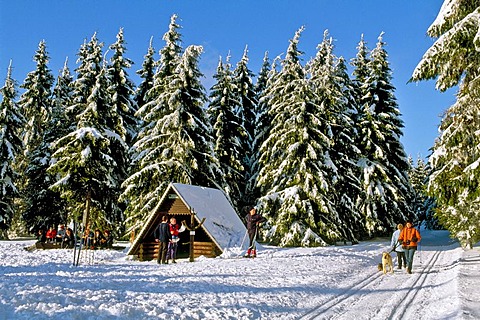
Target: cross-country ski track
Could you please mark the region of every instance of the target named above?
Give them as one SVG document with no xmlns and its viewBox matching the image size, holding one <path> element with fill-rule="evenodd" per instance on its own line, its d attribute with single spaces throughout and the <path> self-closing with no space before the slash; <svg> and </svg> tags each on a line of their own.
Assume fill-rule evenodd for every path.
<svg viewBox="0 0 480 320">
<path fill-rule="evenodd" d="M 367 273 L 363 279 L 347 286 L 336 296 L 309 311 L 301 318 L 302 320 L 335 319 L 404 319 L 415 318 L 418 310 L 423 308 L 423 300 L 431 304 L 431 299 L 435 297 L 435 287 L 444 285 L 455 278 L 450 274 L 455 271 L 453 267 L 460 260 L 460 254 L 452 258 L 452 252 L 444 248 L 429 247 L 420 253 L 416 252 L 412 274 L 407 274 L 405 269 L 400 270 L 395 267 L 394 274 L 388 273 L 384 275 L 382 271 L 376 271 L 372 265 L 372 271 Z M 433 313 L 430 319 L 439 319 Z M 396 257 L 393 253 L 394 263 L 396 265 Z M 452 301 L 449 303 L 459 303 L 459 301 Z M 452 249 L 458 245 L 450 245 Z"/>
<path fill-rule="evenodd" d="M 138 261 L 118 250 L 99 250 L 81 257 L 80 265 L 72 266 L 73 250 L 59 249 L 27 251 L 23 249 L 33 244 L 34 240 L 0 241 L 0 320 L 74 319 L 117 320 L 145 319 L 214 320 L 230 320 L 367 319 L 476 320 L 480 318 L 480 244 L 476 244 L 472 250 L 463 250 L 457 242 L 449 238 L 448 231 L 422 230 L 422 240 L 414 259 L 413 274 L 407 274 L 404 269 L 384 274 L 376 269 L 383 251 L 390 251 L 390 238 L 378 238 L 356 244 L 310 248 L 281 248 L 264 244 L 259 247 L 258 256 L 254 259 L 243 259 L 244 250 L 230 250 L 215 259 L 199 257 L 193 263 L 186 259 L 178 259 L 177 264 L 159 265 L 154 261 Z"/>
</svg>

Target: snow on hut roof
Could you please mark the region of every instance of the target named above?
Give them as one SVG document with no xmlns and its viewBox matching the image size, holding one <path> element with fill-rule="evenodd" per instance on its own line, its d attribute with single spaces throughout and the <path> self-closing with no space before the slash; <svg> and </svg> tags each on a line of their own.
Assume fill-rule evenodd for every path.
<svg viewBox="0 0 480 320">
<path fill-rule="evenodd" d="M 132 254 L 135 248 L 144 236 L 146 231 L 153 222 L 157 213 L 157 209 L 163 202 L 172 189 L 176 192 L 188 209 L 195 211 L 197 222 L 205 218 L 203 226 L 207 233 L 222 251 L 228 248 L 240 247 L 246 233 L 246 228 L 222 191 L 218 189 L 197 186 L 177 183 L 171 183 L 160 200 L 158 204 L 147 219 L 146 223 L 132 244 L 128 254 Z"/>
<path fill-rule="evenodd" d="M 173 183 L 172 185 L 189 209 L 194 211 L 199 220 L 205 218 L 204 226 L 206 230 L 219 246 L 221 250 L 233 247 L 239 247 L 246 233 L 246 228 L 222 191 L 218 189 L 189 185 L 177 183 Z"/>
</svg>

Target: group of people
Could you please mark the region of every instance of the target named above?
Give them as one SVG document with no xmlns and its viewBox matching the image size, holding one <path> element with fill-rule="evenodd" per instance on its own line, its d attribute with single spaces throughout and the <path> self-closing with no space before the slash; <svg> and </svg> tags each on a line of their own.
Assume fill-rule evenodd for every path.
<svg viewBox="0 0 480 320">
<path fill-rule="evenodd" d="M 412 274 L 413 258 L 421 238 L 420 232 L 413 225 L 412 220 L 407 220 L 405 224 L 398 224 L 397 229 L 393 234 L 391 240 L 391 251 L 396 252 L 397 258 L 398 269 L 406 268 L 408 274 Z M 183 225 L 181 228 L 177 223 L 175 217 L 171 217 L 169 222 L 168 216 L 164 215 L 159 225 L 155 231 L 155 241 L 159 243 L 158 264 L 168 264 L 169 259 L 172 259 L 172 263 L 176 263 L 176 257 L 180 232 L 184 230 Z M 246 214 L 245 218 L 248 236 L 249 236 L 249 245 L 246 253 L 243 257 L 252 258 L 256 257 L 257 252 L 256 247 L 256 242 L 258 230 L 262 223 L 266 221 L 264 217 L 258 214 L 255 206 L 251 205 L 243 208 Z"/>
<path fill-rule="evenodd" d="M 84 247 L 91 249 L 100 249 L 111 248 L 113 245 L 113 236 L 109 230 L 104 230 L 103 232 L 99 229 L 95 229 L 94 233 L 88 226 L 84 232 L 82 239 L 82 243 Z"/>
<path fill-rule="evenodd" d="M 160 264 L 167 264 L 171 258 L 172 263 L 176 263 L 176 259 L 179 237 L 180 232 L 184 231 L 184 227 L 177 224 L 176 218 L 171 216 L 170 220 L 167 215 L 163 215 L 160 223 L 154 233 L 155 242 L 159 243 L 159 249 L 157 261 Z M 256 241 L 259 227 L 266 219 L 258 213 L 255 206 L 251 205 L 252 206 L 247 206 L 243 209 L 246 214 L 245 219 L 247 226 L 247 230 L 249 238 L 249 247 L 244 257 L 251 258 L 256 257 Z"/>
<path fill-rule="evenodd" d="M 60 224 L 57 231 L 52 225 L 45 233 L 45 229 L 40 229 L 37 234 L 37 243 L 51 243 L 60 244 L 62 248 L 73 248 L 75 244 L 75 238 L 73 230 L 70 227 L 66 228 L 64 224 Z M 111 248 L 113 245 L 113 237 L 110 231 L 108 230 L 103 231 L 103 233 L 98 229 L 93 232 L 87 227 L 82 238 L 82 245 L 92 249 L 99 248 Z"/>
<path fill-rule="evenodd" d="M 178 224 L 175 217 L 171 217 L 169 221 L 168 216 L 164 215 L 159 226 L 158 227 L 155 232 L 155 241 L 159 243 L 159 249 L 157 261 L 160 264 L 167 264 L 171 258 L 172 263 L 176 263 L 176 259 L 179 239 L 179 233 L 184 231 L 186 229 Z"/>
<path fill-rule="evenodd" d="M 67 228 L 62 224 L 58 226 L 58 230 L 51 226 L 46 232 L 42 229 L 39 230 L 37 234 L 37 243 L 54 243 L 61 244 L 61 248 L 73 248 L 74 244 L 74 236 L 72 228 Z"/>
<path fill-rule="evenodd" d="M 414 254 L 417 249 L 418 245 L 421 240 L 420 232 L 413 225 L 412 220 L 407 220 L 405 226 L 401 224 L 397 224 L 397 229 L 392 236 L 391 243 L 392 251 L 395 251 L 397 255 L 397 259 L 398 269 L 406 268 L 406 272 L 411 275 L 412 271 Z M 256 240 L 259 227 L 266 219 L 258 213 L 255 206 L 248 206 L 243 209 L 247 215 L 245 217 L 249 239 L 249 246 L 244 257 L 250 258 L 251 257 L 256 257 Z"/>
<path fill-rule="evenodd" d="M 398 269 L 406 268 L 407 273 L 412 274 L 413 258 L 416 250 L 421 239 L 420 233 L 417 229 L 413 227 L 412 221 L 408 220 L 405 225 L 399 224 L 397 226 L 397 230 L 393 234 L 391 239 L 391 243 L 392 251 L 396 251 L 397 259 Z"/>
</svg>

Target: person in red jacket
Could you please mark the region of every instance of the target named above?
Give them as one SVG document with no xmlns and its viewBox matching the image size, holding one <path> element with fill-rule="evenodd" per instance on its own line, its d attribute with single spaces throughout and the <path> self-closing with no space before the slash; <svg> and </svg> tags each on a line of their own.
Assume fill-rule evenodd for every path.
<svg viewBox="0 0 480 320">
<path fill-rule="evenodd" d="M 178 245 L 180 228 L 180 225 L 177 224 L 176 219 L 175 217 L 171 217 L 169 226 L 171 235 L 171 239 L 168 245 L 167 254 L 167 262 L 170 258 L 172 259 L 172 263 L 176 263 L 176 257 Z"/>
<path fill-rule="evenodd" d="M 52 243 L 55 242 L 56 238 L 57 230 L 52 227 L 50 227 L 46 234 L 46 242 Z"/>
<path fill-rule="evenodd" d="M 413 227 L 412 221 L 407 221 L 405 226 L 401 232 L 398 240 L 402 243 L 402 247 L 405 251 L 405 255 L 407 263 L 407 273 L 411 274 L 412 267 L 414 254 L 417 249 L 417 246 L 421 239 L 420 233 L 417 229 Z"/>
</svg>

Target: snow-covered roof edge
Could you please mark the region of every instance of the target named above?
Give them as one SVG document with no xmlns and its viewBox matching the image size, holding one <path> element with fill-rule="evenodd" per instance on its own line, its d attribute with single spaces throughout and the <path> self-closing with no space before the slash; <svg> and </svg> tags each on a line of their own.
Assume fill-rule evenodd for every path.
<svg viewBox="0 0 480 320">
<path fill-rule="evenodd" d="M 226 248 L 240 246 L 246 232 L 246 228 L 233 208 L 222 190 L 178 183 L 170 183 L 160 200 L 150 214 L 139 234 L 137 235 L 130 248 L 127 255 L 131 255 L 144 237 L 147 230 L 156 216 L 159 207 L 164 201 L 167 196 L 173 189 L 188 209 L 195 212 L 195 219 L 199 222 L 204 218 L 206 219 L 203 225 L 204 230 L 208 236 L 222 251 Z"/>
<path fill-rule="evenodd" d="M 161 205 L 168 194 L 171 188 L 173 187 L 171 183 L 170 183 L 160 200 L 150 214 L 146 222 L 140 232 L 135 238 L 128 252 L 127 251 L 127 255 L 131 255 L 138 244 L 143 237 L 148 227 L 154 219 L 156 215 L 158 209 L 160 205 Z"/>
<path fill-rule="evenodd" d="M 172 186 L 172 187 L 176 192 L 177 194 L 190 212 L 194 211 L 194 208 L 191 207 L 188 202 L 179 191 L 176 187 L 176 185 L 181 185 L 177 183 L 173 183 Z M 215 243 L 218 248 L 222 248 L 218 242 L 216 240 L 210 233 L 207 228 L 204 228 L 205 231 L 210 239 Z M 198 224 L 199 223 L 201 222 L 201 219 L 198 218 L 198 215 L 195 215 L 195 220 L 196 218 Z"/>
<path fill-rule="evenodd" d="M 208 235 L 222 251 L 226 248 L 240 246 L 243 238 L 246 232 L 246 228 L 233 208 L 222 190 L 218 189 L 177 183 L 173 183 L 173 187 L 182 200 L 187 206 L 189 210 L 194 210 L 197 221 L 201 221 L 204 217 L 206 219 L 203 225 L 205 230 Z"/>
</svg>

